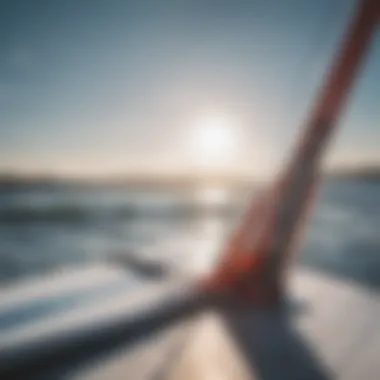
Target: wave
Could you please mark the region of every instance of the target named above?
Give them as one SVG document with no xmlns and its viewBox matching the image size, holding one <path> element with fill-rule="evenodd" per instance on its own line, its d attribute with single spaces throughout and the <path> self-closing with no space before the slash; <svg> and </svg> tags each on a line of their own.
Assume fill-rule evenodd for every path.
<svg viewBox="0 0 380 380">
<path fill-rule="evenodd" d="M 11 207 L 1 210 L 0 215 L 0 222 L 6 223 L 33 222 L 44 222 L 48 223 L 53 222 L 85 222 L 90 218 L 90 214 L 87 209 L 68 206 L 59 206 L 47 208 L 42 208 L 23 206 L 19 206 L 17 207 Z"/>
<path fill-rule="evenodd" d="M 65 224 L 80 223 L 91 223 L 103 220 L 112 221 L 128 220 L 136 218 L 190 218 L 207 215 L 222 216 L 229 216 L 235 212 L 235 208 L 231 206 L 206 207 L 202 206 L 182 204 L 176 205 L 157 207 L 142 207 L 138 205 L 131 204 L 125 205 L 125 204 L 118 207 L 100 208 L 72 205 L 60 205 L 45 207 L 17 206 L 3 208 L 0 212 L 0 223 L 61 223 Z"/>
</svg>

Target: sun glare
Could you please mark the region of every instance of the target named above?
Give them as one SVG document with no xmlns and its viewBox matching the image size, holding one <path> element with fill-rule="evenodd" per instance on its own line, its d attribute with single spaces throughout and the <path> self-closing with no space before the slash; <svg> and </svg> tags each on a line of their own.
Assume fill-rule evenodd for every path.
<svg viewBox="0 0 380 380">
<path fill-rule="evenodd" d="M 200 159 L 205 163 L 212 164 L 227 160 L 231 157 L 233 149 L 235 146 L 235 138 L 233 129 L 231 124 L 227 118 L 220 115 L 214 115 L 216 116 L 209 117 L 199 122 L 194 126 L 192 131 L 191 146 L 194 155 Z"/>
</svg>

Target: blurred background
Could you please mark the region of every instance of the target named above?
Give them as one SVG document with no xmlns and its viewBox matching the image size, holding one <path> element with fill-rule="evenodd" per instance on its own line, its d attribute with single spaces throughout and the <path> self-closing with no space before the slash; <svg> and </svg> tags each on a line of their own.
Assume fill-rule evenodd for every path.
<svg viewBox="0 0 380 380">
<path fill-rule="evenodd" d="M 138 1 L 60 0 L 0 1 L 0 287 L 8 286 L 25 279 L 100 262 L 123 262 L 123 257 L 132 254 L 150 261 L 164 263 L 174 271 L 188 274 L 205 272 L 213 266 L 220 248 L 251 195 L 273 178 L 287 157 L 309 110 L 319 85 L 333 57 L 355 5 L 352 0 L 220 1 L 142 0 Z M 378 35 L 324 164 L 324 179 L 315 214 L 298 258 L 300 264 L 339 275 L 373 287 L 380 286 L 380 140 L 378 101 L 380 94 L 380 40 Z"/>
</svg>

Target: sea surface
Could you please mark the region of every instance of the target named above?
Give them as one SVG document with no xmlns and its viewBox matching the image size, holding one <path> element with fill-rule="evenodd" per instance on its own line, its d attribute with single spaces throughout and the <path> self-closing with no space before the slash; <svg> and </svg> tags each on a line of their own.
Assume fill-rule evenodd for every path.
<svg viewBox="0 0 380 380">
<path fill-rule="evenodd" d="M 70 267 L 84 266 L 94 262 L 120 262 L 120 258 L 131 253 L 149 260 L 163 262 L 174 271 L 187 273 L 207 271 L 217 260 L 220 248 L 239 218 L 250 196 L 255 190 L 229 190 L 221 188 L 197 188 L 174 190 L 63 186 L 53 188 L 0 190 L 0 285 L 9 285 L 25 277 L 32 277 Z M 380 288 L 380 183 L 348 180 L 343 181 L 329 180 L 323 185 L 296 261 L 297 265 L 302 265 L 358 282 L 363 285 Z"/>
</svg>

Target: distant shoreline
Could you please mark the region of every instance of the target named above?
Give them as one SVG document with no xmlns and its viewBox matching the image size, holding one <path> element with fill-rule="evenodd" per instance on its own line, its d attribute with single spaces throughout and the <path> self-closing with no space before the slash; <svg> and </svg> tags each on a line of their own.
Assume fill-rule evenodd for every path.
<svg viewBox="0 0 380 380">
<path fill-rule="evenodd" d="M 370 182 L 380 182 L 380 168 L 366 168 L 353 170 L 351 169 L 337 170 L 325 174 L 326 179 L 339 180 L 361 181 Z"/>
<path fill-rule="evenodd" d="M 248 178 L 228 176 L 218 176 L 200 177 L 181 175 L 183 176 L 133 176 L 102 178 L 93 179 L 87 178 L 61 178 L 50 176 L 27 177 L 22 175 L 4 174 L 0 174 L 0 189 L 16 189 L 20 188 L 43 189 L 50 189 L 66 187 L 99 187 L 122 188 L 143 188 L 168 189 L 177 189 L 207 186 L 212 187 L 242 188 L 256 186 L 265 182 Z M 327 172 L 323 175 L 324 181 L 359 181 L 380 183 L 380 168 L 368 168 L 370 169 L 348 170 L 339 170 Z"/>
<path fill-rule="evenodd" d="M 38 177 L 33 178 L 20 176 L 4 176 L 0 175 L 0 189 L 16 189 L 20 188 L 43 189 L 50 189 L 66 187 L 93 187 L 116 188 L 128 188 L 147 189 L 152 188 L 161 190 L 172 189 L 207 187 L 214 187 L 237 188 L 252 186 L 260 183 L 249 179 L 226 177 L 227 178 L 219 177 L 200 178 L 190 177 L 143 177 L 127 176 L 123 178 L 104 178 L 94 179 L 82 178 L 78 179 L 68 178 Z"/>
</svg>

